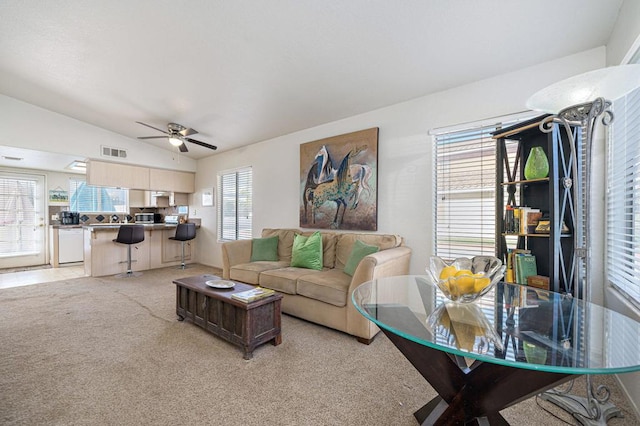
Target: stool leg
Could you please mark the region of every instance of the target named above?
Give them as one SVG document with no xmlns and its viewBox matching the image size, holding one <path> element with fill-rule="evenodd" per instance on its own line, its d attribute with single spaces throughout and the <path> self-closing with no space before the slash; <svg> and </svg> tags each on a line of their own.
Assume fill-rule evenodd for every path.
<svg viewBox="0 0 640 426">
<path fill-rule="evenodd" d="M 181 244 L 181 269 L 185 269 L 186 268 L 185 261 L 185 252 L 184 254 L 185 246 L 185 241 L 182 241 Z"/>
<path fill-rule="evenodd" d="M 127 244 L 127 270 L 126 272 L 115 275 L 115 277 L 119 278 L 123 278 L 136 277 L 142 275 L 142 272 L 134 272 L 132 269 L 132 244 Z"/>
<path fill-rule="evenodd" d="M 131 244 L 128 244 L 128 248 L 127 267 L 127 275 L 131 276 L 133 273 L 131 263 Z"/>
</svg>

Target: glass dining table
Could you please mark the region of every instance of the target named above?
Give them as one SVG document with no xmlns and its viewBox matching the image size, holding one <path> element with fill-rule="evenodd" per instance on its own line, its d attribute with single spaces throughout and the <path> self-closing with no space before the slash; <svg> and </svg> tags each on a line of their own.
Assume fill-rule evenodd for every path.
<svg viewBox="0 0 640 426">
<path fill-rule="evenodd" d="M 472 303 L 459 303 L 448 301 L 429 277 L 416 275 L 383 278 L 366 282 L 354 290 L 352 299 L 358 311 L 377 325 L 436 391 L 439 395 L 414 413 L 419 423 L 426 425 L 451 424 L 477 424 L 508 425 L 499 412 L 503 409 L 581 375 L 616 374 L 640 371 L 640 323 L 609 309 L 566 295 L 515 284 L 499 283 L 486 295 Z"/>
</svg>

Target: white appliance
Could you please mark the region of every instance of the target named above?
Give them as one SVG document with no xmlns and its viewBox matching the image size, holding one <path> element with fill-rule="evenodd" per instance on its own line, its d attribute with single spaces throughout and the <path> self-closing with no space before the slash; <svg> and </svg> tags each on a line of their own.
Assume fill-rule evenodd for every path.
<svg viewBox="0 0 640 426">
<path fill-rule="evenodd" d="M 58 261 L 61 265 L 63 263 L 82 262 L 83 260 L 83 228 L 59 228 L 58 233 Z"/>
<path fill-rule="evenodd" d="M 165 223 L 168 224 L 178 224 L 179 222 L 179 215 L 165 215 Z"/>
</svg>

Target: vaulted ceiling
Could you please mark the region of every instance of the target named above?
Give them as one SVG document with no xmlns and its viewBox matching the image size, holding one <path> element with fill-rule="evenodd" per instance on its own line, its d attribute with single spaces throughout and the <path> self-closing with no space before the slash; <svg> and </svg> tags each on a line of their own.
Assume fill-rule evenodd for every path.
<svg viewBox="0 0 640 426">
<path fill-rule="evenodd" d="M 131 143 L 147 143 L 174 150 L 164 138 L 140 142 L 136 137 L 160 134 L 135 122 L 141 121 L 164 130 L 168 122 L 176 122 L 200 132 L 190 137 L 218 146 L 219 152 L 279 136 L 607 44 L 623 0 L 452 0 L 442 1 L 322 0 L 146 0 L 124 1 L 82 0 L 3 0 L 0 4 L 0 93 L 132 138 Z M 192 159 L 212 155 L 216 152 L 187 143 Z"/>
</svg>

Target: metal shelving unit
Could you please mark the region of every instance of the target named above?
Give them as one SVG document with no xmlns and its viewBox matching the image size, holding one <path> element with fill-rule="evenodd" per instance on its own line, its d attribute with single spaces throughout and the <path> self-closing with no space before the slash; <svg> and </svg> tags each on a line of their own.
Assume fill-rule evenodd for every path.
<svg viewBox="0 0 640 426">
<path fill-rule="evenodd" d="M 549 115 L 544 115 L 497 131 L 492 135 L 496 140 L 496 256 L 505 262 L 508 249 L 528 249 L 535 256 L 539 275 L 548 276 L 550 280 L 550 290 L 580 297 L 581 289 L 575 287 L 576 277 L 581 276 L 580 265 L 576 261 L 575 241 L 582 238 L 580 226 L 576 227 L 576 211 L 576 204 L 583 202 L 572 190 L 573 182 L 580 181 L 582 170 L 580 166 L 572 168 L 573 156 L 577 156 L 579 166 L 582 160 L 582 155 L 579 148 L 574 153 L 570 146 L 568 137 L 560 126 L 549 122 L 550 132 L 544 131 L 539 127 Z M 505 210 L 507 205 L 514 207 L 521 207 L 525 206 L 540 209 L 550 221 L 550 229 L 548 234 L 532 233 L 507 233 L 505 225 Z M 524 178 L 524 166 L 531 150 L 535 146 L 542 147 L 549 161 L 549 177 L 540 179 L 528 180 Z M 581 140 L 581 127 L 572 127 L 574 140 Z M 563 223 L 569 231 L 562 232 Z"/>
</svg>

